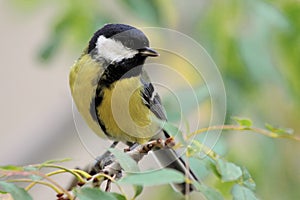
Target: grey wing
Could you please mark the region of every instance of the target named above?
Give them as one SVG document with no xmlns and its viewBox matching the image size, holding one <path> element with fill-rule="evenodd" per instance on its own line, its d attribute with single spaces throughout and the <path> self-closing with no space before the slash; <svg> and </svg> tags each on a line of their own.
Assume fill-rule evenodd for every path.
<svg viewBox="0 0 300 200">
<path fill-rule="evenodd" d="M 160 97 L 156 91 L 148 76 L 146 72 L 144 70 L 141 77 L 141 82 L 143 83 L 142 96 L 144 104 L 154 113 L 156 117 L 162 120 L 166 121 L 167 119 L 164 108 L 162 106 Z"/>
<path fill-rule="evenodd" d="M 148 76 L 144 70 L 142 74 L 141 80 L 143 84 L 142 97 L 145 104 L 159 119 L 167 121 L 167 118 L 159 96 L 156 92 Z M 184 174 L 186 174 L 187 170 L 189 170 L 189 178 L 192 180 L 198 180 L 197 178 L 192 171 L 188 168 L 186 168 L 186 164 L 182 158 L 178 156 L 174 149 L 168 148 L 165 149 L 157 151 L 153 151 L 156 158 L 162 167 L 166 167 L 169 168 L 174 169 Z M 191 191 L 195 190 L 195 188 L 192 184 L 183 182 L 184 183 L 178 183 L 174 184 L 174 187 L 182 193 L 185 194 L 189 192 L 187 191 Z M 164 130 L 163 131 L 164 135 L 166 138 L 170 137 L 168 133 Z"/>
</svg>

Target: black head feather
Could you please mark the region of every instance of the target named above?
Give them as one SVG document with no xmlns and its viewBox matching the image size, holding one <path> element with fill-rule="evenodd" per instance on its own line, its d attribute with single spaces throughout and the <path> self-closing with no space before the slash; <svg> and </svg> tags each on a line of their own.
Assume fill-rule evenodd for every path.
<svg viewBox="0 0 300 200">
<path fill-rule="evenodd" d="M 138 49 L 146 47 L 149 47 L 149 41 L 143 32 L 136 28 L 128 25 L 122 24 L 106 24 L 105 26 L 100 29 L 96 32 L 94 34 L 89 43 L 88 49 L 88 53 L 89 53 L 94 49 L 95 49 L 98 38 L 102 35 L 106 37 L 107 38 L 112 38 L 115 40 L 119 41 L 125 46 L 132 49 Z"/>
</svg>

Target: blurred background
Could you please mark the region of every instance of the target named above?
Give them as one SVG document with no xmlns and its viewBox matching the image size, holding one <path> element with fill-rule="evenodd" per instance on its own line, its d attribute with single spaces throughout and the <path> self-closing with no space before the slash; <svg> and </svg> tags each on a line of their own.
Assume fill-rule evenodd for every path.
<svg viewBox="0 0 300 200">
<path fill-rule="evenodd" d="M 271 1 L 253 0 L 240 1 L 236 0 L 219 1 L 197 0 L 188 2 L 176 0 L 154 1 L 114 0 L 110 1 L 92 0 L 81 1 L 77 0 L 54 1 L 36 0 L 0 0 L 1 50 L 1 110 L 0 119 L 1 140 L 0 165 L 25 165 L 58 158 L 72 158 L 73 160 L 64 165 L 71 167 L 83 166 L 92 160 L 76 133 L 72 111 L 72 103 L 68 83 L 69 69 L 81 53 L 93 33 L 105 23 L 124 23 L 139 27 L 160 27 L 174 29 L 191 37 L 205 48 L 220 70 L 224 82 L 227 95 L 227 108 L 226 123 L 232 123 L 231 116 L 242 116 L 251 118 L 256 126 L 263 127 L 265 122 L 284 127 L 291 127 L 299 136 L 300 98 L 300 2 L 296 0 L 275 0 Z M 272 139 L 253 133 L 227 132 L 222 135 L 216 149 L 228 160 L 248 168 L 257 185 L 257 196 L 263 199 L 300 199 L 300 158 L 300 144 L 294 141 L 282 139 Z M 200 103 L 203 128 L 210 117 L 209 99 L 204 98 Z M 162 192 L 148 199 L 166 198 L 174 199 L 172 191 L 169 186 L 153 188 Z M 36 198 L 54 195 L 47 189 L 40 187 L 31 193 Z M 230 199 L 226 184 L 211 182 L 212 186 L 221 190 L 226 198 Z M 139 199 L 146 199 L 151 187 Z M 175 68 L 181 69 L 173 63 Z"/>
</svg>

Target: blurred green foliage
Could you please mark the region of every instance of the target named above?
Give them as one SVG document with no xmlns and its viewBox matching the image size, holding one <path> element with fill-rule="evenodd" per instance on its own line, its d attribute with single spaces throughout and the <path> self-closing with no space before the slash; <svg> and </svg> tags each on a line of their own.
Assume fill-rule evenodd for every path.
<svg viewBox="0 0 300 200">
<path fill-rule="evenodd" d="M 265 121 L 272 123 L 294 128 L 296 132 L 300 129 L 299 121 L 300 95 L 300 35 L 300 2 L 296 0 L 248 0 L 242 1 L 234 0 L 220 1 L 216 0 L 208 1 L 191 1 L 187 2 L 167 0 L 163 1 L 155 0 L 150 1 L 118 0 L 111 1 L 91 0 L 82 1 L 76 0 L 54 1 L 33 0 L 29 1 L 21 0 L 14 0 L 15 5 L 30 11 L 45 6 L 55 6 L 56 14 L 49 32 L 49 38 L 45 43 L 39 54 L 42 59 L 47 61 L 54 58 L 60 47 L 67 44 L 72 48 L 83 49 L 93 32 L 107 22 L 127 23 L 137 26 L 159 26 L 174 29 L 189 35 L 201 43 L 213 58 L 220 70 L 225 84 L 227 95 L 228 122 L 231 115 L 239 115 L 248 116 L 264 125 Z M 226 148 L 231 159 L 249 167 L 257 184 L 258 194 L 262 199 L 300 199 L 300 179 L 299 170 L 300 164 L 296 159 L 300 156 L 299 145 L 292 141 L 275 141 L 261 137 L 240 136 L 233 135 L 226 137 L 227 143 Z M 247 192 L 244 188 L 234 187 L 234 193 Z"/>
</svg>

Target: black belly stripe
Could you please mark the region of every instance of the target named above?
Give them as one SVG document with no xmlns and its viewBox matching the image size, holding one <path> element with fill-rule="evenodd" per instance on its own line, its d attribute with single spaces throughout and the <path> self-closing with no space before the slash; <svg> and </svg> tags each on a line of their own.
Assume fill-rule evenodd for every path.
<svg viewBox="0 0 300 200">
<path fill-rule="evenodd" d="M 101 126 L 100 127 L 106 136 L 110 137 L 112 136 L 108 133 L 104 124 L 100 118 L 99 114 L 98 116 L 98 112 L 97 108 L 101 105 L 103 98 L 103 87 L 98 87 L 97 87 L 96 91 L 95 98 L 92 99 L 90 106 L 90 113 L 94 121 L 99 122 L 97 123 Z M 99 84 L 97 85 L 99 86 Z"/>
<path fill-rule="evenodd" d="M 109 137 L 111 137 L 111 134 L 107 132 L 107 128 L 105 126 L 103 122 L 98 114 L 98 112 L 97 108 L 102 105 L 101 104 L 103 99 L 104 94 L 103 91 L 104 88 L 110 88 L 113 83 L 118 80 L 125 78 L 129 78 L 131 77 L 140 75 L 142 71 L 142 66 L 145 60 L 144 56 L 140 58 L 139 57 L 135 58 L 125 59 L 118 63 L 113 63 L 108 65 L 101 76 L 98 81 L 94 99 L 92 99 L 90 106 L 90 113 L 94 121 L 95 120 L 99 124 L 103 132 Z"/>
<path fill-rule="evenodd" d="M 103 91 L 104 88 L 109 88 L 114 81 L 115 81 L 115 77 L 113 75 L 112 77 L 111 68 L 114 66 L 110 65 L 109 65 L 103 73 L 99 79 L 97 83 L 96 91 L 95 92 L 95 96 L 92 100 L 90 106 L 90 113 L 94 121 L 96 121 L 99 125 L 102 130 L 106 136 L 111 137 L 111 134 L 107 132 L 107 129 L 100 117 L 97 109 L 101 104 L 102 103 L 104 94 Z"/>
</svg>

